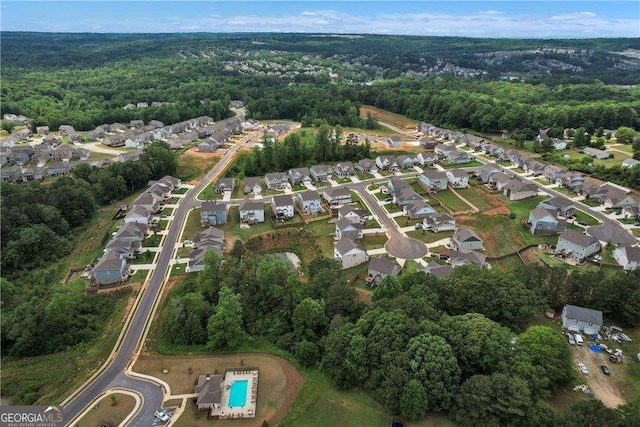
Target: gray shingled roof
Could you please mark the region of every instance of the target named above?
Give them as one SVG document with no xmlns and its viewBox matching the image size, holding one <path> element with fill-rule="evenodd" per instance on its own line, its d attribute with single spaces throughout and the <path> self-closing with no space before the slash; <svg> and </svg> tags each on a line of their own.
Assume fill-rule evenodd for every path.
<svg viewBox="0 0 640 427">
<path fill-rule="evenodd" d="M 569 242 L 581 247 L 587 247 L 599 240 L 589 235 L 583 234 L 584 233 L 571 229 L 566 230 L 560 235 L 559 240 L 561 239 Z"/>
<path fill-rule="evenodd" d="M 366 252 L 366 248 L 358 241 L 348 238 L 344 238 L 335 243 L 335 247 L 340 254 L 345 254 L 353 249 L 357 249 Z"/>
<path fill-rule="evenodd" d="M 465 226 L 461 226 L 456 230 L 455 235 L 456 237 L 459 242 L 465 241 L 471 238 L 481 241 L 483 240 L 472 230 L 469 227 Z"/>
<path fill-rule="evenodd" d="M 591 323 L 599 325 L 603 325 L 603 316 L 601 311 L 572 305 L 566 305 L 563 311 L 566 318 L 571 319 L 582 321 L 587 323 Z"/>
<path fill-rule="evenodd" d="M 390 275 L 394 274 L 394 269 L 398 269 L 395 275 L 399 274 L 401 266 L 395 261 L 392 261 L 387 258 L 383 256 L 382 257 L 372 258 L 370 261 L 368 269 L 374 272 L 383 274 Z"/>
</svg>

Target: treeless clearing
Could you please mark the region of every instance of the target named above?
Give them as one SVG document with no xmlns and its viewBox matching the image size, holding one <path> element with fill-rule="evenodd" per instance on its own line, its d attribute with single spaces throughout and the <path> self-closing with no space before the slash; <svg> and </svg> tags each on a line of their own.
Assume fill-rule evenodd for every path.
<svg viewBox="0 0 640 427">
<path fill-rule="evenodd" d="M 96 409 L 93 409 L 89 412 L 74 425 L 77 427 L 93 427 L 105 424 L 112 426 L 118 426 L 134 408 L 135 404 L 135 398 L 129 395 L 117 393 L 104 396 L 95 406 Z M 113 405 L 111 396 L 116 396 L 117 405 Z"/>
<path fill-rule="evenodd" d="M 402 115 L 397 114 L 372 106 L 367 105 L 363 105 L 360 109 L 360 114 L 363 118 L 369 111 L 373 117 L 378 119 L 395 125 L 402 128 L 407 129 L 415 130 L 417 122 Z"/>
<path fill-rule="evenodd" d="M 612 408 L 625 404 L 626 402 L 622 388 L 625 374 L 625 364 L 614 364 L 609 361 L 609 355 L 605 352 L 597 354 L 589 349 L 590 340 L 585 340 L 584 346 L 573 346 L 573 353 L 574 365 L 577 369 L 577 363 L 583 363 L 588 367 L 589 375 L 578 374 L 582 383 L 588 384 L 595 397 L 601 400 L 607 407 Z M 610 371 L 610 376 L 605 376 L 600 369 L 600 365 L 606 365 Z M 634 363 L 631 357 L 624 363 Z M 610 343 L 611 347 L 615 348 L 614 343 Z"/>
<path fill-rule="evenodd" d="M 177 160 L 178 166 L 177 171 L 177 175 L 186 177 L 189 181 L 186 183 L 193 184 L 198 182 L 200 178 L 208 172 L 220 159 L 220 154 L 216 152 L 198 152 L 195 146 L 190 148 L 179 156 Z"/>
<path fill-rule="evenodd" d="M 291 365 L 282 358 L 266 354 L 228 354 L 230 355 L 190 356 L 141 356 L 137 361 L 134 368 L 136 371 L 160 378 L 169 384 L 172 394 L 180 394 L 193 393 L 193 387 L 199 375 L 208 373 L 212 374 L 225 372 L 226 369 L 243 368 L 259 368 L 259 374 L 258 397 L 256 411 L 256 418 L 240 420 L 221 420 L 215 422 L 217 426 L 260 426 L 263 420 L 268 420 L 270 425 L 275 425 L 284 415 L 289 408 L 299 387 L 304 381 L 304 377 Z M 189 403 L 184 413 L 176 423 L 177 426 L 200 425 L 210 424 L 204 411 L 199 415 L 193 404 Z M 170 371 L 166 374 L 161 373 L 165 369 Z M 188 374 L 190 367 L 193 374 Z M 199 419 L 203 420 L 197 423 Z"/>
</svg>

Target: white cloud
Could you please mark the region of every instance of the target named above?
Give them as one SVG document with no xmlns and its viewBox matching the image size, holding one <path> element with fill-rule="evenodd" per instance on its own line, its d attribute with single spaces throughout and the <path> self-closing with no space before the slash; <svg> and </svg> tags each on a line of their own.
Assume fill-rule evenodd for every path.
<svg viewBox="0 0 640 427">
<path fill-rule="evenodd" d="M 479 14 L 484 15 L 502 15 L 503 13 L 504 12 L 493 10 L 488 10 L 484 11 L 480 11 Z"/>
</svg>

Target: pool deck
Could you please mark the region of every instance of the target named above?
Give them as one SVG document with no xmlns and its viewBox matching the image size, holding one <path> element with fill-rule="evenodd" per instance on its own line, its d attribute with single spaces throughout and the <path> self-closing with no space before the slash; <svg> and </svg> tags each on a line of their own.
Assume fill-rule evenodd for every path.
<svg viewBox="0 0 640 427">
<path fill-rule="evenodd" d="M 212 418 L 226 419 L 241 418 L 255 418 L 256 414 L 257 391 L 258 383 L 258 369 L 250 369 L 248 370 L 230 370 L 225 372 L 224 380 L 221 385 L 222 389 L 221 408 L 212 408 L 210 414 Z M 244 407 L 229 407 L 229 402 L 231 386 L 234 382 L 242 380 L 248 380 L 246 403 Z"/>
</svg>

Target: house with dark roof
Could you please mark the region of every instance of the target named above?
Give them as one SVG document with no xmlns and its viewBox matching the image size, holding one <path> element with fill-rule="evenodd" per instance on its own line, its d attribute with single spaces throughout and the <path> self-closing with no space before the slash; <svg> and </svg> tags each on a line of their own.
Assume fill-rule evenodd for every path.
<svg viewBox="0 0 640 427">
<path fill-rule="evenodd" d="M 434 261 L 430 261 L 425 267 L 419 267 L 418 270 L 426 273 L 430 274 L 439 279 L 448 277 L 451 273 L 453 269 L 451 265 L 447 264 L 441 265 Z"/>
<path fill-rule="evenodd" d="M 452 250 L 450 256 L 449 263 L 453 268 L 464 265 L 474 265 L 479 268 L 485 268 L 487 267 L 485 255 L 475 250 Z"/>
<path fill-rule="evenodd" d="M 319 195 L 316 191 L 308 190 L 296 194 L 296 200 L 301 212 L 306 215 L 314 215 L 318 214 L 321 210 L 321 200 Z"/>
<path fill-rule="evenodd" d="M 536 196 L 538 193 L 538 188 L 536 184 L 532 182 L 520 179 L 520 178 L 515 177 L 510 179 L 503 189 L 503 194 L 511 200 L 513 201 L 520 200 Z"/>
<path fill-rule="evenodd" d="M 151 212 L 143 206 L 137 205 L 133 205 L 126 215 L 124 219 L 125 223 L 129 223 L 133 222 L 148 225 L 151 221 Z"/>
<path fill-rule="evenodd" d="M 406 189 L 412 186 L 399 177 L 393 176 L 386 185 L 389 191 L 389 194 L 394 195 L 398 195 Z"/>
<path fill-rule="evenodd" d="M 217 375 L 208 374 L 204 375 L 200 375 L 194 389 L 194 394 L 196 394 L 196 407 L 199 409 L 205 409 L 207 410 L 220 408 L 222 403 L 222 389 L 223 375 Z"/>
<path fill-rule="evenodd" d="M 522 168 L 528 173 L 534 176 L 539 176 L 543 174 L 544 172 L 545 166 L 544 164 L 532 159 L 533 158 L 527 158 Z"/>
<path fill-rule="evenodd" d="M 371 159 L 361 159 L 355 164 L 355 168 L 359 170 L 363 173 L 377 173 L 378 171 L 378 167 L 376 161 Z"/>
<path fill-rule="evenodd" d="M 391 137 L 387 137 L 385 141 L 389 147 L 398 147 L 401 145 L 401 141 L 400 137 L 396 136 L 389 136 Z"/>
<path fill-rule="evenodd" d="M 288 176 L 292 186 L 297 185 L 303 185 L 311 183 L 311 177 L 310 173 L 309 168 L 303 167 L 301 168 L 293 168 L 288 171 Z"/>
<path fill-rule="evenodd" d="M 555 254 L 564 258 L 572 259 L 579 262 L 598 252 L 601 248 L 600 240 L 572 229 L 567 229 L 559 237 L 555 250 Z"/>
<path fill-rule="evenodd" d="M 561 315 L 563 328 L 576 332 L 584 331 L 585 334 L 590 335 L 595 335 L 599 333 L 599 331 L 603 324 L 603 316 L 601 311 L 572 305 L 564 305 Z"/>
<path fill-rule="evenodd" d="M 356 240 L 357 239 L 361 239 L 363 236 L 363 225 L 359 221 L 355 222 L 350 219 L 346 217 L 344 217 L 335 222 L 335 228 L 335 234 L 334 234 L 337 239 L 348 238 Z"/>
<path fill-rule="evenodd" d="M 261 223 L 265 221 L 265 208 L 263 202 L 257 201 L 247 200 L 240 204 L 239 211 L 239 215 L 241 223 L 247 223 L 252 224 L 257 223 Z"/>
<path fill-rule="evenodd" d="M 444 213 L 437 213 L 430 215 L 426 216 L 423 220 L 423 230 L 430 230 L 436 233 L 444 231 L 454 231 L 456 228 L 456 222 L 454 217 L 448 214 Z"/>
<path fill-rule="evenodd" d="M 434 208 L 429 205 L 421 198 L 408 204 L 403 205 L 403 212 L 410 220 L 423 219 L 429 216 L 436 214 L 437 212 Z"/>
<path fill-rule="evenodd" d="M 420 147 L 422 148 L 429 149 L 433 149 L 438 145 L 438 141 L 432 138 L 428 137 L 424 137 L 419 140 Z"/>
<path fill-rule="evenodd" d="M 551 164 L 545 166 L 543 172 L 544 176 L 548 181 L 553 183 L 560 182 L 561 177 L 566 173 L 566 169 L 560 166 L 555 165 Z"/>
<path fill-rule="evenodd" d="M 130 277 L 131 272 L 130 267 L 125 258 L 121 258 L 114 250 L 105 254 L 95 265 L 92 270 L 92 279 L 98 285 L 108 285 L 126 282 Z"/>
<path fill-rule="evenodd" d="M 287 174 L 280 172 L 271 172 L 266 174 L 264 179 L 268 189 L 282 189 L 290 187 L 289 180 Z"/>
<path fill-rule="evenodd" d="M 396 158 L 396 162 L 399 168 L 404 169 L 412 168 L 414 166 L 414 162 L 415 158 L 411 156 L 405 155 L 401 155 Z"/>
<path fill-rule="evenodd" d="M 557 196 L 541 201 L 538 205 L 552 212 L 555 212 L 556 215 L 566 218 L 574 217 L 574 206 L 572 201 L 568 198 L 559 196 Z"/>
<path fill-rule="evenodd" d="M 228 205 L 217 201 L 203 201 L 201 205 L 201 223 L 208 225 L 219 225 L 227 223 Z"/>
<path fill-rule="evenodd" d="M 397 171 L 398 167 L 395 156 L 393 155 L 384 155 L 376 157 L 376 165 L 379 170 L 386 170 Z"/>
<path fill-rule="evenodd" d="M 618 246 L 613 252 L 612 256 L 618 264 L 622 266 L 624 270 L 634 270 L 640 266 L 640 247 L 634 246 Z"/>
<path fill-rule="evenodd" d="M 235 187 L 235 182 L 234 178 L 230 177 L 225 177 L 227 178 L 221 178 L 217 183 L 215 187 L 215 191 L 216 193 L 221 194 L 225 192 L 230 192 L 232 193 Z"/>
<path fill-rule="evenodd" d="M 395 277 L 399 275 L 401 271 L 401 266 L 397 261 L 393 261 L 383 255 L 382 257 L 371 258 L 369 262 L 368 273 L 365 282 L 367 286 L 373 287 L 378 285 L 381 280 L 388 276 L 392 276 Z"/>
<path fill-rule="evenodd" d="M 560 179 L 560 184 L 564 187 L 576 193 L 578 193 L 584 184 L 585 180 L 585 176 L 572 172 L 566 172 Z"/>
<path fill-rule="evenodd" d="M 342 269 L 350 268 L 361 264 L 368 261 L 369 257 L 365 248 L 360 241 L 347 238 L 344 238 L 334 243 L 334 258 L 341 263 Z"/>
<path fill-rule="evenodd" d="M 419 200 L 423 200 L 422 196 L 416 193 L 410 185 L 402 190 L 399 194 L 394 194 L 393 201 L 395 203 L 400 207 L 405 207 L 403 206 L 411 204 L 414 202 Z"/>
<path fill-rule="evenodd" d="M 23 182 L 36 181 L 42 181 L 47 175 L 47 169 L 44 167 L 27 167 L 22 172 L 22 178 Z"/>
<path fill-rule="evenodd" d="M 350 162 L 340 162 L 333 167 L 333 172 L 336 176 L 341 177 L 347 177 L 355 175 L 355 170 L 353 164 Z"/>
<path fill-rule="evenodd" d="M 322 196 L 331 209 L 335 209 L 352 202 L 351 192 L 348 188 L 342 187 L 326 187 L 322 189 Z"/>
<path fill-rule="evenodd" d="M 479 167 L 476 173 L 478 177 L 483 183 L 487 183 L 492 175 L 501 172 L 501 169 L 492 163 L 488 163 Z"/>
<path fill-rule="evenodd" d="M 428 170 L 421 173 L 419 177 L 419 182 L 422 186 L 431 191 L 435 191 L 446 190 L 448 185 L 448 178 L 445 172 L 438 171 L 434 170 Z"/>
<path fill-rule="evenodd" d="M 430 151 L 424 151 L 419 153 L 416 157 L 418 163 L 422 166 L 430 166 L 434 165 L 437 161 L 438 157 L 434 152 Z"/>
<path fill-rule="evenodd" d="M 492 174 L 489 178 L 488 182 L 488 186 L 494 190 L 503 191 L 505 187 L 514 177 L 504 172 L 497 172 L 499 173 Z"/>
<path fill-rule="evenodd" d="M 333 172 L 333 167 L 326 165 L 313 165 L 309 170 L 310 175 L 314 182 L 324 182 L 328 180 L 332 176 Z"/>
<path fill-rule="evenodd" d="M 259 177 L 245 177 L 243 181 L 243 193 L 248 194 L 261 195 L 262 189 L 262 179 Z"/>
<path fill-rule="evenodd" d="M 584 147 L 582 150 L 583 153 L 591 157 L 599 159 L 607 159 L 610 157 L 610 153 L 609 153 L 605 151 L 590 147 Z"/>
<path fill-rule="evenodd" d="M 528 221 L 531 233 L 535 235 L 542 235 L 557 234 L 566 230 L 566 220 L 557 217 L 555 213 L 550 211 L 539 205 L 539 206 L 530 211 Z"/>
<path fill-rule="evenodd" d="M 341 220 L 343 218 L 347 218 L 352 222 L 361 222 L 362 218 L 361 219 L 361 214 L 353 209 L 352 207 L 347 205 L 343 205 L 342 207 L 338 209 L 338 220 Z"/>
<path fill-rule="evenodd" d="M 468 179 L 468 173 L 462 170 L 454 169 L 452 170 L 448 170 L 444 173 L 446 173 L 449 184 L 454 188 L 465 188 L 469 186 Z"/>
<path fill-rule="evenodd" d="M 455 149 L 455 150 L 448 152 L 446 156 L 446 160 L 451 164 L 462 164 L 471 162 L 472 158 L 467 152 Z"/>
<path fill-rule="evenodd" d="M 294 205 L 292 197 L 289 195 L 277 195 L 272 197 L 271 206 L 272 210 L 276 219 L 283 220 L 294 217 L 295 213 Z"/>
<path fill-rule="evenodd" d="M 454 250 L 482 250 L 483 240 L 472 230 L 466 226 L 461 226 L 456 229 L 451 239 L 451 245 Z"/>
</svg>

